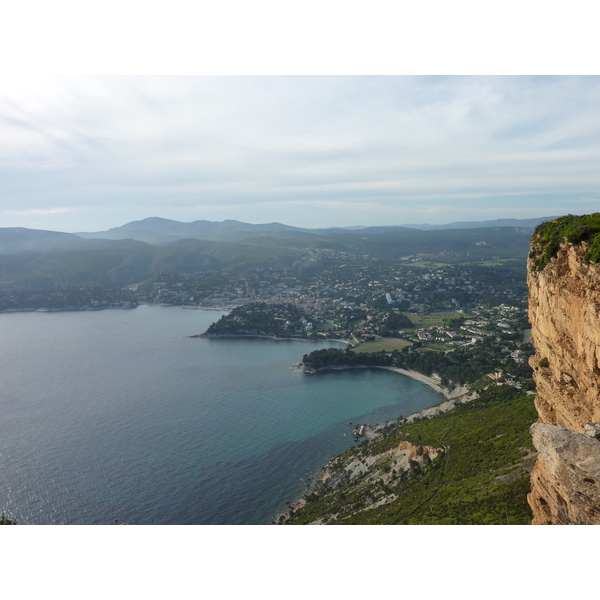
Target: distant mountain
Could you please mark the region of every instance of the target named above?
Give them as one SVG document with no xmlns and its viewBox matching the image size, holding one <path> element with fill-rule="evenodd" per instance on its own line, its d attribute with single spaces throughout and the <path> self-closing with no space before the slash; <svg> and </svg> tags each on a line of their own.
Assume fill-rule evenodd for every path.
<svg viewBox="0 0 600 600">
<path fill-rule="evenodd" d="M 415 224 L 406 224 L 401 227 L 416 229 L 427 230 L 461 229 L 472 228 L 503 227 L 517 227 L 534 228 L 540 223 L 558 218 L 558 216 L 527 219 L 499 219 L 487 221 L 454 222 L 449 224 L 443 225 Z"/>
<path fill-rule="evenodd" d="M 516 259 L 525 262 L 531 229 L 519 220 L 519 227 L 501 226 L 488 227 L 425 231 L 401 226 L 353 228 L 303 229 L 275 223 L 255 225 L 235 221 L 182 223 L 158 218 L 152 218 L 130 223 L 108 231 L 82 235 L 18 228 L 0 228 L 0 289 L 7 290 L 49 288 L 65 285 L 92 283 L 110 287 L 118 287 L 141 281 L 165 272 L 193 272 L 216 269 L 285 268 L 294 266 L 310 268 L 347 263 L 370 264 L 374 261 L 391 264 L 430 261 L 451 264 Z"/>
<path fill-rule="evenodd" d="M 97 238 L 110 239 L 133 239 L 153 244 L 167 244 L 184 239 L 202 239 L 218 241 L 241 239 L 254 236 L 276 236 L 284 232 L 302 232 L 311 231 L 278 223 L 258 224 L 251 224 L 233 220 L 227 220 L 220 222 L 201 220 L 190 222 L 182 222 L 156 217 L 151 217 L 138 221 L 134 221 L 119 227 L 109 229 L 108 231 L 88 233 L 83 232 L 74 234 L 87 239 Z"/>
<path fill-rule="evenodd" d="M 291 248 L 289 243 L 276 238 L 254 238 L 267 243 L 249 244 L 243 242 L 223 242 L 186 238 L 177 240 L 169 244 L 155 245 L 132 239 L 84 239 L 73 234 L 12 228 L 0 228 L 0 291 L 39 290 L 55 289 L 64 285 L 94 284 L 114 288 L 145 280 L 161 272 L 194 272 L 199 270 L 238 267 L 278 267 L 289 266 L 303 257 L 307 252 L 303 248 L 311 243 L 302 242 Z"/>
<path fill-rule="evenodd" d="M 356 231 L 361 230 L 366 228 L 366 226 L 346 226 L 348 227 L 338 228 L 341 229 L 352 231 L 352 230 Z M 334 229 L 339 229 L 337 228 L 331 228 Z"/>
<path fill-rule="evenodd" d="M 370 235 L 405 231 L 409 229 L 429 230 L 468 229 L 495 227 L 510 227 L 533 228 L 542 222 L 557 217 L 549 217 L 533 219 L 501 219 L 489 221 L 458 222 L 442 225 L 417 224 L 388 226 L 358 226 L 309 229 L 295 227 L 279 223 L 255 224 L 246 223 L 235 220 L 226 220 L 221 222 L 202 220 L 183 222 L 155 217 L 150 217 L 104 231 L 94 232 L 81 232 L 73 234 L 86 239 L 104 239 L 109 240 L 132 239 L 154 245 L 168 245 L 184 239 L 199 239 L 215 241 L 233 241 L 261 237 L 309 240 L 312 235 L 320 236 L 341 233 L 365 234 Z"/>
<path fill-rule="evenodd" d="M 81 238 L 74 234 L 42 230 L 38 230 L 22 228 L 0 228 L 0 254 L 9 255 L 37 252 L 43 252 L 65 250 L 81 247 L 85 244 Z"/>
</svg>

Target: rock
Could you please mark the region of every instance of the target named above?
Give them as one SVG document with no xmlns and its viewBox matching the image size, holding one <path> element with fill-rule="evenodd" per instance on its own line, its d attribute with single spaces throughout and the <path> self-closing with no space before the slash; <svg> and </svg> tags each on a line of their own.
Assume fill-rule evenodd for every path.
<svg viewBox="0 0 600 600">
<path fill-rule="evenodd" d="M 532 491 L 527 497 L 534 514 L 533 524 L 600 524 L 600 442 L 585 435 L 569 429 L 546 424 L 536 423 L 531 428 L 534 445 L 539 452 L 538 460 L 532 472 Z"/>
<path fill-rule="evenodd" d="M 590 437 L 595 439 L 600 440 L 600 423 L 589 423 L 589 422 L 584 424 L 585 434 Z"/>
</svg>

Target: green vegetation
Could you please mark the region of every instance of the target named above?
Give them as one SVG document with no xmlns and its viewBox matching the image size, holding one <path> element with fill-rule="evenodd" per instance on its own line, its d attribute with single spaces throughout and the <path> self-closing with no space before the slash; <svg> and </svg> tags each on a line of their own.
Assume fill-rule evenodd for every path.
<svg viewBox="0 0 600 600">
<path fill-rule="evenodd" d="M 226 336 L 247 335 L 270 336 L 285 338 L 302 337 L 307 337 L 307 331 L 308 323 L 303 312 L 291 305 L 269 305 L 265 303 L 251 303 L 236 308 L 208 328 L 204 335 L 213 336 Z"/>
<path fill-rule="evenodd" d="M 318 331 L 329 332 L 329 331 L 333 331 L 337 328 L 334 324 L 330 323 L 320 323 L 315 325 L 315 329 Z"/>
<path fill-rule="evenodd" d="M 219 238 L 198 231 L 190 232 L 190 239 L 178 228 L 179 234 L 151 232 L 126 228 L 122 232 L 129 239 L 83 239 L 74 235 L 14 228 L 0 228 L 0 283 L 16 291 L 35 291 L 53 289 L 60 286 L 90 283 L 117 290 L 123 286 L 144 281 L 161 273 L 177 274 L 229 269 L 284 269 L 294 267 L 306 268 L 351 265 L 411 264 L 413 260 L 427 261 L 428 266 L 418 271 L 458 264 L 525 258 L 527 251 L 527 237 L 520 228 L 510 227 L 433 231 L 400 228 L 370 228 L 356 232 L 347 231 L 299 230 L 284 227 L 283 231 L 265 230 L 260 232 L 250 229 Z M 209 236 L 200 240 L 196 235 Z"/>
<path fill-rule="evenodd" d="M 365 353 L 392 352 L 395 350 L 402 351 L 405 347 L 409 347 L 413 344 L 409 341 L 397 338 L 383 338 L 376 341 L 362 343 L 358 346 L 352 348 L 352 352 L 359 353 Z"/>
<path fill-rule="evenodd" d="M 413 328 L 414 326 L 410 318 L 399 312 L 391 311 L 387 311 L 382 314 L 378 320 L 379 330 L 379 334 L 384 337 L 387 336 L 393 336 L 400 330 L 408 328 Z"/>
<path fill-rule="evenodd" d="M 14 519 L 12 519 L 7 516 L 3 511 L 0 515 L 0 525 L 16 525 L 19 523 Z"/>
<path fill-rule="evenodd" d="M 549 366 L 549 361 L 547 357 L 543 357 L 539 362 L 539 367 L 544 368 L 550 367 Z"/>
<path fill-rule="evenodd" d="M 435 312 L 428 314 L 413 314 L 405 313 L 406 317 L 412 322 L 412 326 L 419 325 L 419 327 L 426 328 L 433 326 L 443 326 L 447 324 L 456 324 L 457 319 L 462 319 L 462 323 L 465 320 L 462 314 L 455 311 L 444 311 L 442 312 Z"/>
<path fill-rule="evenodd" d="M 543 269 L 550 260 L 556 256 L 561 244 L 565 242 L 572 245 L 576 245 L 584 242 L 588 247 L 584 257 L 586 264 L 600 262 L 600 213 L 594 213 L 589 215 L 579 216 L 569 215 L 541 224 L 536 227 L 532 241 L 533 247 L 529 257 L 534 260 L 535 269 L 539 271 Z"/>
<path fill-rule="evenodd" d="M 436 374 L 442 378 L 442 385 L 458 385 L 473 384 L 486 375 L 495 371 L 505 361 L 502 343 L 498 343 L 492 338 L 487 338 L 475 346 L 459 348 L 451 353 L 445 353 L 429 350 L 393 355 L 397 366 L 410 370 L 414 370 L 429 376 Z M 532 345 L 522 344 L 521 348 L 525 358 L 522 364 L 511 363 L 510 368 L 511 373 L 518 378 L 531 379 L 531 369 L 527 363 L 527 357 L 533 353 Z"/>
<path fill-rule="evenodd" d="M 449 353 L 426 349 L 411 351 L 404 347 L 402 352 L 396 349 L 387 354 L 383 348 L 377 352 L 368 352 L 368 345 L 373 348 L 385 340 L 363 344 L 357 348 L 344 350 L 331 348 L 314 351 L 303 357 L 302 361 L 306 367 L 317 369 L 334 366 L 394 366 L 419 372 L 427 376 L 440 376 L 442 386 L 453 387 L 458 385 L 473 384 L 498 369 L 499 365 L 506 361 L 503 345 L 492 338 L 487 338 L 475 346 L 469 346 L 457 349 Z M 521 348 L 524 358 L 522 364 L 512 363 L 510 367 L 511 375 L 518 378 L 527 380 L 531 379 L 532 371 L 526 360 L 533 352 L 532 345 L 522 343 Z M 366 348 L 361 352 L 360 347 Z"/>
<path fill-rule="evenodd" d="M 306 524 L 316 520 L 336 524 L 527 524 L 531 522 L 531 512 L 526 500 L 530 487 L 529 474 L 535 458 L 528 427 L 538 418 L 531 397 L 520 397 L 517 391 L 507 386 L 492 386 L 482 392 L 478 400 L 431 419 L 395 427 L 383 439 L 374 441 L 365 447 L 353 449 L 342 455 L 331 468 L 332 476 L 325 483 L 319 482 L 312 493 L 307 496 L 307 504 L 294 512 L 290 524 Z M 445 449 L 431 461 L 410 461 L 408 470 L 398 471 L 383 454 L 403 441 Z M 375 464 L 368 472 L 351 472 L 350 463 Z"/>
<path fill-rule="evenodd" d="M 315 350 L 308 355 L 304 355 L 302 361 L 305 367 L 316 369 L 329 367 L 350 366 L 393 366 L 393 361 L 392 356 L 384 351 L 374 353 L 368 352 L 358 354 L 348 349 L 343 350 L 334 348 Z"/>
<path fill-rule="evenodd" d="M 491 378 L 486 375 L 481 378 L 473 383 L 469 384 L 469 392 L 480 392 L 484 389 L 488 387 L 494 382 Z"/>
</svg>

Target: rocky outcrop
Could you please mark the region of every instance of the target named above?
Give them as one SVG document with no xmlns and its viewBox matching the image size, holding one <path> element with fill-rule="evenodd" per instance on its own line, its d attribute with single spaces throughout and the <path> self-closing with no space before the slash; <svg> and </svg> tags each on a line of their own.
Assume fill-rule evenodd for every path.
<svg viewBox="0 0 600 600">
<path fill-rule="evenodd" d="M 333 494 L 347 483 L 352 482 L 362 489 L 371 490 L 381 486 L 386 486 L 402 475 L 428 468 L 439 455 L 445 452 L 448 448 L 438 448 L 426 445 L 415 445 L 405 439 L 395 446 L 378 454 L 362 456 L 345 453 L 331 460 L 315 484 L 313 492 L 322 497 Z M 377 507 L 394 501 L 397 497 L 393 490 L 389 489 L 375 498 L 370 492 L 365 494 L 361 503 L 355 503 L 343 516 L 348 517 L 356 512 Z M 296 512 L 307 504 L 307 494 L 303 499 L 289 507 L 289 511 L 280 517 L 278 523 L 287 524 Z M 326 524 L 338 518 L 338 513 L 327 513 L 309 524 Z"/>
<path fill-rule="evenodd" d="M 600 524 L 600 444 L 597 440 L 569 429 L 537 423 L 531 427 L 534 444 L 539 451 L 538 460 L 532 472 L 532 491 L 527 498 L 534 514 L 533 524 Z"/>
<path fill-rule="evenodd" d="M 600 422 L 600 264 L 584 264 L 585 246 L 563 244 L 555 257 L 540 272 L 535 269 L 533 259 L 528 264 L 529 315 L 532 326 L 532 340 L 536 353 L 530 360 L 538 392 L 536 400 L 539 422 L 532 427 L 534 444 L 540 454 L 532 475 L 532 490 L 528 498 L 533 511 L 535 524 L 600 523 L 600 446 L 593 423 Z"/>
</svg>

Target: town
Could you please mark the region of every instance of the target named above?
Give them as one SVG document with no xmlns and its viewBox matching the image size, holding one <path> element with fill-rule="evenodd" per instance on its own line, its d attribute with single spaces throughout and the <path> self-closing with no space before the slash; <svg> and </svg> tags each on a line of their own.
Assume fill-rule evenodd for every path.
<svg viewBox="0 0 600 600">
<path fill-rule="evenodd" d="M 243 276 L 245 287 L 233 287 L 233 291 L 247 292 L 247 296 L 229 300 L 220 307 L 231 311 L 210 327 L 205 336 L 263 336 L 267 337 L 336 340 L 343 341 L 364 358 L 352 361 L 366 363 L 367 355 L 382 353 L 392 357 L 396 364 L 441 375 L 443 385 L 473 384 L 483 376 L 529 390 L 533 389 L 528 358 L 533 352 L 529 339 L 525 287 L 513 271 L 504 267 L 442 266 L 422 266 L 416 267 L 365 267 L 327 268 L 302 278 L 273 270 Z M 160 298 L 173 297 L 181 281 L 173 280 L 170 288 L 164 281 Z M 210 289 L 208 302 L 223 301 L 228 288 L 223 284 L 215 295 L 215 288 Z M 426 349 L 437 352 L 422 354 Z M 199 293 L 190 287 L 187 291 Z M 463 366 L 455 368 L 457 362 Z"/>
<path fill-rule="evenodd" d="M 211 327 L 210 335 L 253 335 L 346 341 L 356 353 L 397 352 L 408 354 L 429 349 L 445 355 L 459 349 L 455 356 L 476 348 L 479 356 L 486 355 L 491 377 L 521 385 L 531 377 L 527 359 L 532 352 L 528 337 L 527 294 L 524 262 L 512 260 L 490 264 L 451 264 L 405 260 L 403 264 L 378 264 L 365 257 L 362 262 L 347 264 L 342 253 L 332 253 L 311 266 L 282 268 L 268 267 L 198 271 L 186 273 L 160 273 L 152 279 L 116 290 L 102 287 L 96 284 L 60 286 L 47 291 L 25 292 L 3 292 L 0 296 L 0 310 L 99 310 L 111 308 L 134 308 L 142 304 L 220 311 L 229 314 Z"/>
</svg>

